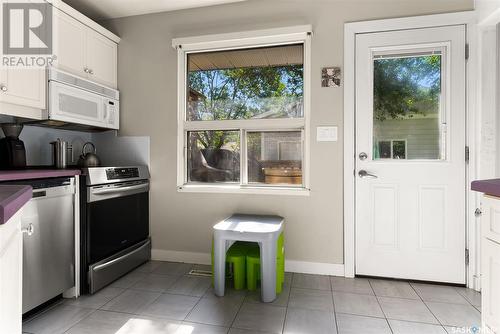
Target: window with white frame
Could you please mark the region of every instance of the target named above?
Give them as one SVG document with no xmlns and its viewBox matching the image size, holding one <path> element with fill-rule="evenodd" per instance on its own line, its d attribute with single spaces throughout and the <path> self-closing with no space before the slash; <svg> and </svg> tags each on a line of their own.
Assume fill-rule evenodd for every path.
<svg viewBox="0 0 500 334">
<path fill-rule="evenodd" d="M 197 43 L 190 43 L 190 39 L 173 40 L 179 54 L 179 111 L 178 186 L 182 189 L 194 186 L 199 189 L 204 186 L 219 189 L 226 187 L 233 189 L 307 189 L 308 147 L 307 133 L 309 84 L 308 73 L 310 29 L 298 32 L 292 27 L 291 32 L 278 34 L 258 32 L 243 33 L 243 37 L 234 39 L 234 34 L 193 38 Z"/>
</svg>

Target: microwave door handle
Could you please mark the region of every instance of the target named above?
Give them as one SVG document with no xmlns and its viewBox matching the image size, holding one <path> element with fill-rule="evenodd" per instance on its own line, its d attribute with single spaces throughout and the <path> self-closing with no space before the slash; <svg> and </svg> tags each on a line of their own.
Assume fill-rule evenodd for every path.
<svg viewBox="0 0 500 334">
<path fill-rule="evenodd" d="M 149 190 L 149 184 L 143 184 L 139 185 L 135 185 L 122 187 L 118 187 L 114 188 L 97 190 L 93 189 L 92 192 L 93 195 L 103 195 L 117 193 L 125 193 L 129 191 L 138 190 Z"/>
</svg>

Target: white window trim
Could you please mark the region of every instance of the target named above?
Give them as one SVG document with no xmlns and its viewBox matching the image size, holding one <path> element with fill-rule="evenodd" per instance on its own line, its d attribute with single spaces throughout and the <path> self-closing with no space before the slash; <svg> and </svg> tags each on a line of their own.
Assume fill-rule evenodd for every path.
<svg viewBox="0 0 500 334">
<path fill-rule="evenodd" d="M 178 83 L 177 144 L 177 187 L 179 192 L 204 192 L 256 194 L 299 195 L 308 195 L 310 190 L 310 116 L 311 94 L 311 45 L 312 25 L 308 25 L 232 33 L 172 39 L 172 46 L 177 49 L 178 57 L 177 79 Z M 187 54 L 194 52 L 219 51 L 221 50 L 289 44 L 302 42 L 304 46 L 304 56 L 303 101 L 304 117 L 300 119 L 229 120 L 223 121 L 185 121 L 186 104 Z M 278 131 L 303 130 L 303 159 L 302 164 L 303 176 L 303 187 L 269 186 L 237 185 L 231 184 L 227 185 L 211 184 L 204 185 L 187 183 L 187 170 L 186 166 L 187 144 L 186 131 L 193 130 L 221 130 L 224 129 L 232 129 L 246 131 L 273 130 Z M 246 153 L 246 144 L 242 141 L 240 145 L 241 157 Z M 245 159 L 241 158 L 242 168 L 246 168 Z M 248 180 L 242 180 L 243 184 Z"/>
</svg>

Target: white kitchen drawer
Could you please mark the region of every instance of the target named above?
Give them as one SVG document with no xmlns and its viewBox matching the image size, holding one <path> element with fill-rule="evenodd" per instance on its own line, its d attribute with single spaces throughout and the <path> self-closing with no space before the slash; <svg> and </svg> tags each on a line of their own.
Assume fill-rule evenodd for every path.
<svg viewBox="0 0 500 334">
<path fill-rule="evenodd" d="M 482 236 L 498 243 L 500 243 L 500 198 L 496 197 L 488 196 L 483 196 L 482 203 L 482 209 L 483 213 L 481 221 L 482 221 Z"/>
</svg>

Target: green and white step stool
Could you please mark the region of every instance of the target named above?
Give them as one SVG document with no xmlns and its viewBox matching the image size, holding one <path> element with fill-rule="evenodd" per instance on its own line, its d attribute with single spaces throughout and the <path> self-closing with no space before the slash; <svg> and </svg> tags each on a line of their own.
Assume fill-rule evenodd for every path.
<svg viewBox="0 0 500 334">
<path fill-rule="evenodd" d="M 278 241 L 284 229 L 284 218 L 277 216 L 236 214 L 221 221 L 213 227 L 214 234 L 213 245 L 213 265 L 214 291 L 216 296 L 224 296 L 225 288 L 226 258 L 227 252 L 236 241 L 255 242 L 259 244 L 260 252 L 260 266 L 261 298 L 263 302 L 271 302 L 275 300 L 277 289 L 277 278 L 277 272 L 282 272 L 283 265 L 279 266 L 277 262 L 284 263 L 284 257 L 278 257 Z M 239 259 L 242 254 L 238 254 Z"/>
</svg>

